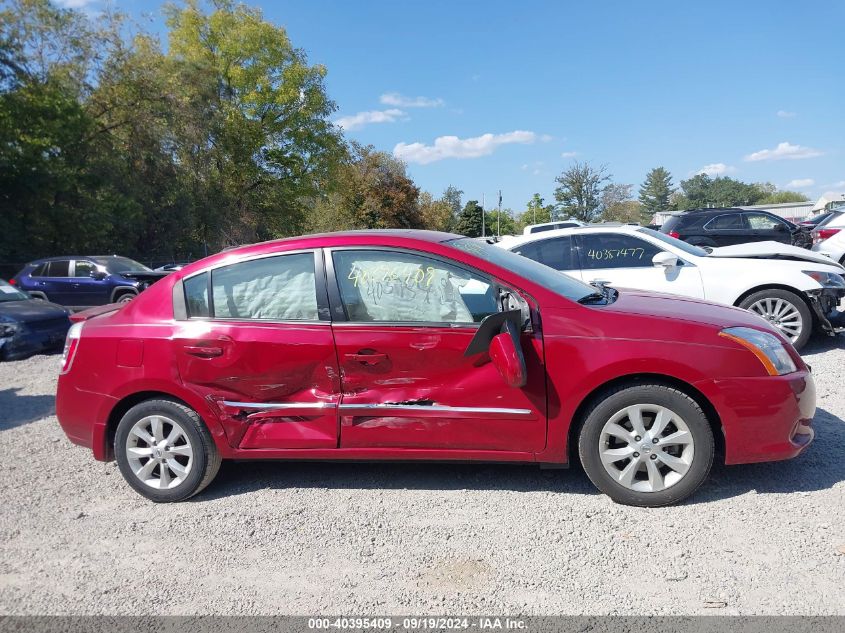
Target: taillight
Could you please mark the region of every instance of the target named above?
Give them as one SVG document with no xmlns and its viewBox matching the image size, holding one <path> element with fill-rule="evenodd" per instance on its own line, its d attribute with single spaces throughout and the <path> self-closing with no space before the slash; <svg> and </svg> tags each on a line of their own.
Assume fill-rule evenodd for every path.
<svg viewBox="0 0 845 633">
<path fill-rule="evenodd" d="M 676 239 L 680 239 L 680 235 L 678 232 L 674 231 L 669 231 L 668 234 L 669 236 L 674 238 Z"/>
<path fill-rule="evenodd" d="M 9 280 L 9 284 L 13 286 L 17 284 L 16 280 L 13 278 Z"/>
<path fill-rule="evenodd" d="M 65 374 L 70 370 L 78 348 L 81 336 L 81 332 L 85 322 L 79 322 L 73 324 L 70 328 L 67 333 L 65 344 L 62 355 L 61 368 L 60 374 Z"/>
<path fill-rule="evenodd" d="M 813 241 L 815 245 L 816 244 L 828 239 L 839 233 L 841 229 L 837 228 L 821 228 L 814 231 L 814 237 Z"/>
</svg>

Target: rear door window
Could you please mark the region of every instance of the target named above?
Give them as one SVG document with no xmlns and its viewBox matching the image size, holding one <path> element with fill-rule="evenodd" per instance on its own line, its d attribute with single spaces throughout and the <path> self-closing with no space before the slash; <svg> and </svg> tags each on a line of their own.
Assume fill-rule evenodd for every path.
<svg viewBox="0 0 845 633">
<path fill-rule="evenodd" d="M 704 227 L 707 230 L 712 231 L 735 230 L 742 230 L 746 228 L 741 215 L 737 213 L 725 214 L 717 216 L 707 222 Z"/>
<path fill-rule="evenodd" d="M 319 319 L 316 292 L 314 252 L 306 252 L 268 257 L 242 262 L 214 269 L 211 273 L 213 316 L 217 318 L 248 319 L 281 321 L 294 320 L 315 321 Z M 197 297 L 201 299 L 202 291 L 197 287 Z"/>
</svg>

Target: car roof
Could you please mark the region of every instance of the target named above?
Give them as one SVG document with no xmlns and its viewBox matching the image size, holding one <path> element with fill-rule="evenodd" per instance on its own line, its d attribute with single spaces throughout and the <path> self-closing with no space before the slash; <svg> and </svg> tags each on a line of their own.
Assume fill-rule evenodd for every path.
<svg viewBox="0 0 845 633">
<path fill-rule="evenodd" d="M 379 240 L 395 241 L 396 239 L 420 242 L 441 243 L 466 237 L 462 235 L 436 231 L 413 229 L 366 229 L 310 234 L 299 236 L 278 239 L 226 248 L 209 258 L 215 258 L 220 255 L 235 256 L 258 253 L 271 252 L 277 249 L 287 250 L 291 247 L 312 248 L 340 246 L 345 244 L 354 245 L 379 245 Z"/>
<path fill-rule="evenodd" d="M 503 242 L 498 242 L 509 250 L 513 247 L 527 243 L 545 240 L 555 237 L 595 232 L 600 233 L 623 233 L 634 234 L 639 233 L 640 226 L 618 223 L 604 223 L 583 226 L 563 228 L 537 233 L 515 236 Z"/>
</svg>

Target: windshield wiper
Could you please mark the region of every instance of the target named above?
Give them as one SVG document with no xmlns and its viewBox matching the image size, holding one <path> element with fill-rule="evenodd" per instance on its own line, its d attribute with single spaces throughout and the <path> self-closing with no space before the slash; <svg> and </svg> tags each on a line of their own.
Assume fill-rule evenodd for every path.
<svg viewBox="0 0 845 633">
<path fill-rule="evenodd" d="M 603 292 L 594 292 L 586 295 L 577 300 L 579 304 L 607 304 L 607 298 Z"/>
</svg>

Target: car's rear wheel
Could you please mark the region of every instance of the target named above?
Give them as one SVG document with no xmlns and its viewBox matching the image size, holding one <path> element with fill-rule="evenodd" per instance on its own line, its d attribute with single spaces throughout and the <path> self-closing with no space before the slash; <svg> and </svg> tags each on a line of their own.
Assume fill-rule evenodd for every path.
<svg viewBox="0 0 845 633">
<path fill-rule="evenodd" d="M 578 444 L 581 462 L 588 476 L 597 488 L 619 503 L 636 506 L 655 507 L 673 504 L 689 496 L 701 485 L 708 475 L 713 461 L 714 441 L 712 430 L 706 416 L 696 401 L 677 389 L 661 384 L 645 384 L 617 388 L 598 400 L 587 413 L 580 432 Z"/>
<path fill-rule="evenodd" d="M 187 499 L 203 490 L 217 474 L 221 461 L 215 444 L 208 430 L 195 411 L 180 403 L 171 400 L 157 399 L 143 402 L 131 408 L 121 419 L 115 434 L 114 449 L 119 468 L 124 478 L 138 493 L 155 502 L 173 502 Z"/>
<path fill-rule="evenodd" d="M 785 290 L 775 289 L 768 289 L 754 293 L 743 300 L 739 306 L 763 317 L 780 330 L 783 335 L 790 340 L 796 350 L 800 350 L 807 342 L 812 334 L 813 321 L 809 306 L 797 294 Z"/>
</svg>

